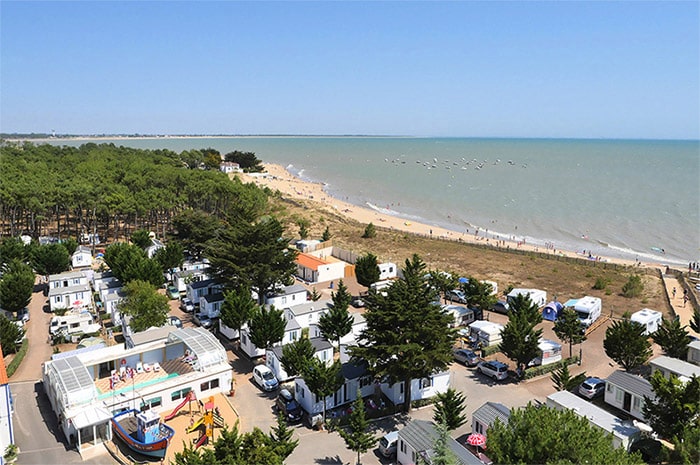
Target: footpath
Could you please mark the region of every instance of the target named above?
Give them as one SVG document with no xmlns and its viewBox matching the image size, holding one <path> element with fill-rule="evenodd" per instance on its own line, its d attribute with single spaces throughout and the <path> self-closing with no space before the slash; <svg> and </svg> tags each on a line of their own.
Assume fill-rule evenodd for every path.
<svg viewBox="0 0 700 465">
<path fill-rule="evenodd" d="M 674 312 L 680 320 L 682 326 L 685 325 L 690 335 L 700 338 L 700 333 L 693 332 L 690 328 L 690 322 L 693 317 L 694 309 L 691 300 L 684 301 L 684 297 L 683 288 L 680 282 L 675 275 L 669 274 L 662 274 L 662 279 L 665 286 L 668 299 L 672 307 Z"/>
</svg>

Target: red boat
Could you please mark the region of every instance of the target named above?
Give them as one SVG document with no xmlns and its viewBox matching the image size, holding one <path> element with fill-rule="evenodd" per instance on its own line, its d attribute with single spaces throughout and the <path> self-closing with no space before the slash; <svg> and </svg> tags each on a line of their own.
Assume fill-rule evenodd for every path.
<svg viewBox="0 0 700 465">
<path fill-rule="evenodd" d="M 160 458 L 164 458 L 170 441 L 174 434 L 174 430 L 170 427 L 160 422 L 160 417 L 154 412 L 149 410 L 142 412 L 132 409 L 117 413 L 112 419 L 113 432 L 132 450 L 144 455 Z"/>
</svg>

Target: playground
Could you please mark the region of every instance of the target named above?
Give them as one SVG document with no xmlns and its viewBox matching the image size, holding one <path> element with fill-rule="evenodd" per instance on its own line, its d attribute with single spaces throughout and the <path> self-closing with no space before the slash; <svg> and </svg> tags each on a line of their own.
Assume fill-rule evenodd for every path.
<svg viewBox="0 0 700 465">
<path fill-rule="evenodd" d="M 163 422 L 174 429 L 175 433 L 168 448 L 164 463 L 174 464 L 175 453 L 183 451 L 185 443 L 195 446 L 200 443 L 200 447 L 210 447 L 212 442 L 216 440 L 224 424 L 230 428 L 236 424 L 237 416 L 230 403 L 232 399 L 225 397 L 222 393 L 212 396 L 206 396 L 196 399 L 187 395 L 175 410 L 161 412 Z"/>
</svg>

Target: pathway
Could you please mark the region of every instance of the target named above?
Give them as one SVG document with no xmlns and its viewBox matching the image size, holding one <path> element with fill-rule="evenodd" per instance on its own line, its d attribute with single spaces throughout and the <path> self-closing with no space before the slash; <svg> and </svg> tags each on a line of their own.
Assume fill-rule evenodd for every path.
<svg viewBox="0 0 700 465">
<path fill-rule="evenodd" d="M 693 316 L 693 307 L 690 301 L 684 304 L 683 295 L 683 288 L 675 275 L 667 274 L 662 274 L 662 279 L 666 288 L 667 295 L 671 305 L 675 313 L 680 319 L 682 325 L 686 325 L 688 332 L 696 337 L 700 337 L 700 334 L 691 330 L 689 324 Z M 676 290 L 674 298 L 674 289 Z"/>
<path fill-rule="evenodd" d="M 37 277 L 30 303 L 28 307 L 30 312 L 30 321 L 25 324 L 26 336 L 29 347 L 24 359 L 17 370 L 10 379 L 11 383 L 26 381 L 34 381 L 42 379 L 42 367 L 43 363 L 51 358 L 52 352 L 52 346 L 47 343 L 48 331 L 49 324 L 52 314 L 44 311 L 44 306 L 48 305 L 47 298 L 43 292 L 47 284 L 39 284 L 41 278 Z"/>
</svg>

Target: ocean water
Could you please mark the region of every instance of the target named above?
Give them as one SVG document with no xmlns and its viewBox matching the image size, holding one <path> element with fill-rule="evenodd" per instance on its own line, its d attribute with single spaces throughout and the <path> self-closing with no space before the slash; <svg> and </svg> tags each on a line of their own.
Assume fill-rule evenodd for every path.
<svg viewBox="0 0 700 465">
<path fill-rule="evenodd" d="M 225 153 L 235 150 L 252 151 L 263 161 L 281 164 L 304 179 L 324 182 L 330 195 L 354 204 L 373 208 L 411 220 L 449 228 L 459 233 L 473 234 L 477 227 L 482 235 L 506 237 L 568 250 L 648 262 L 681 265 L 700 259 L 700 145 L 698 141 L 538 139 L 423 138 L 399 137 L 267 137 L 203 138 L 181 139 L 169 138 L 113 140 L 114 144 L 142 148 L 167 148 L 175 151 L 211 147 Z M 61 141 L 62 144 L 79 145 L 81 141 Z"/>
</svg>

